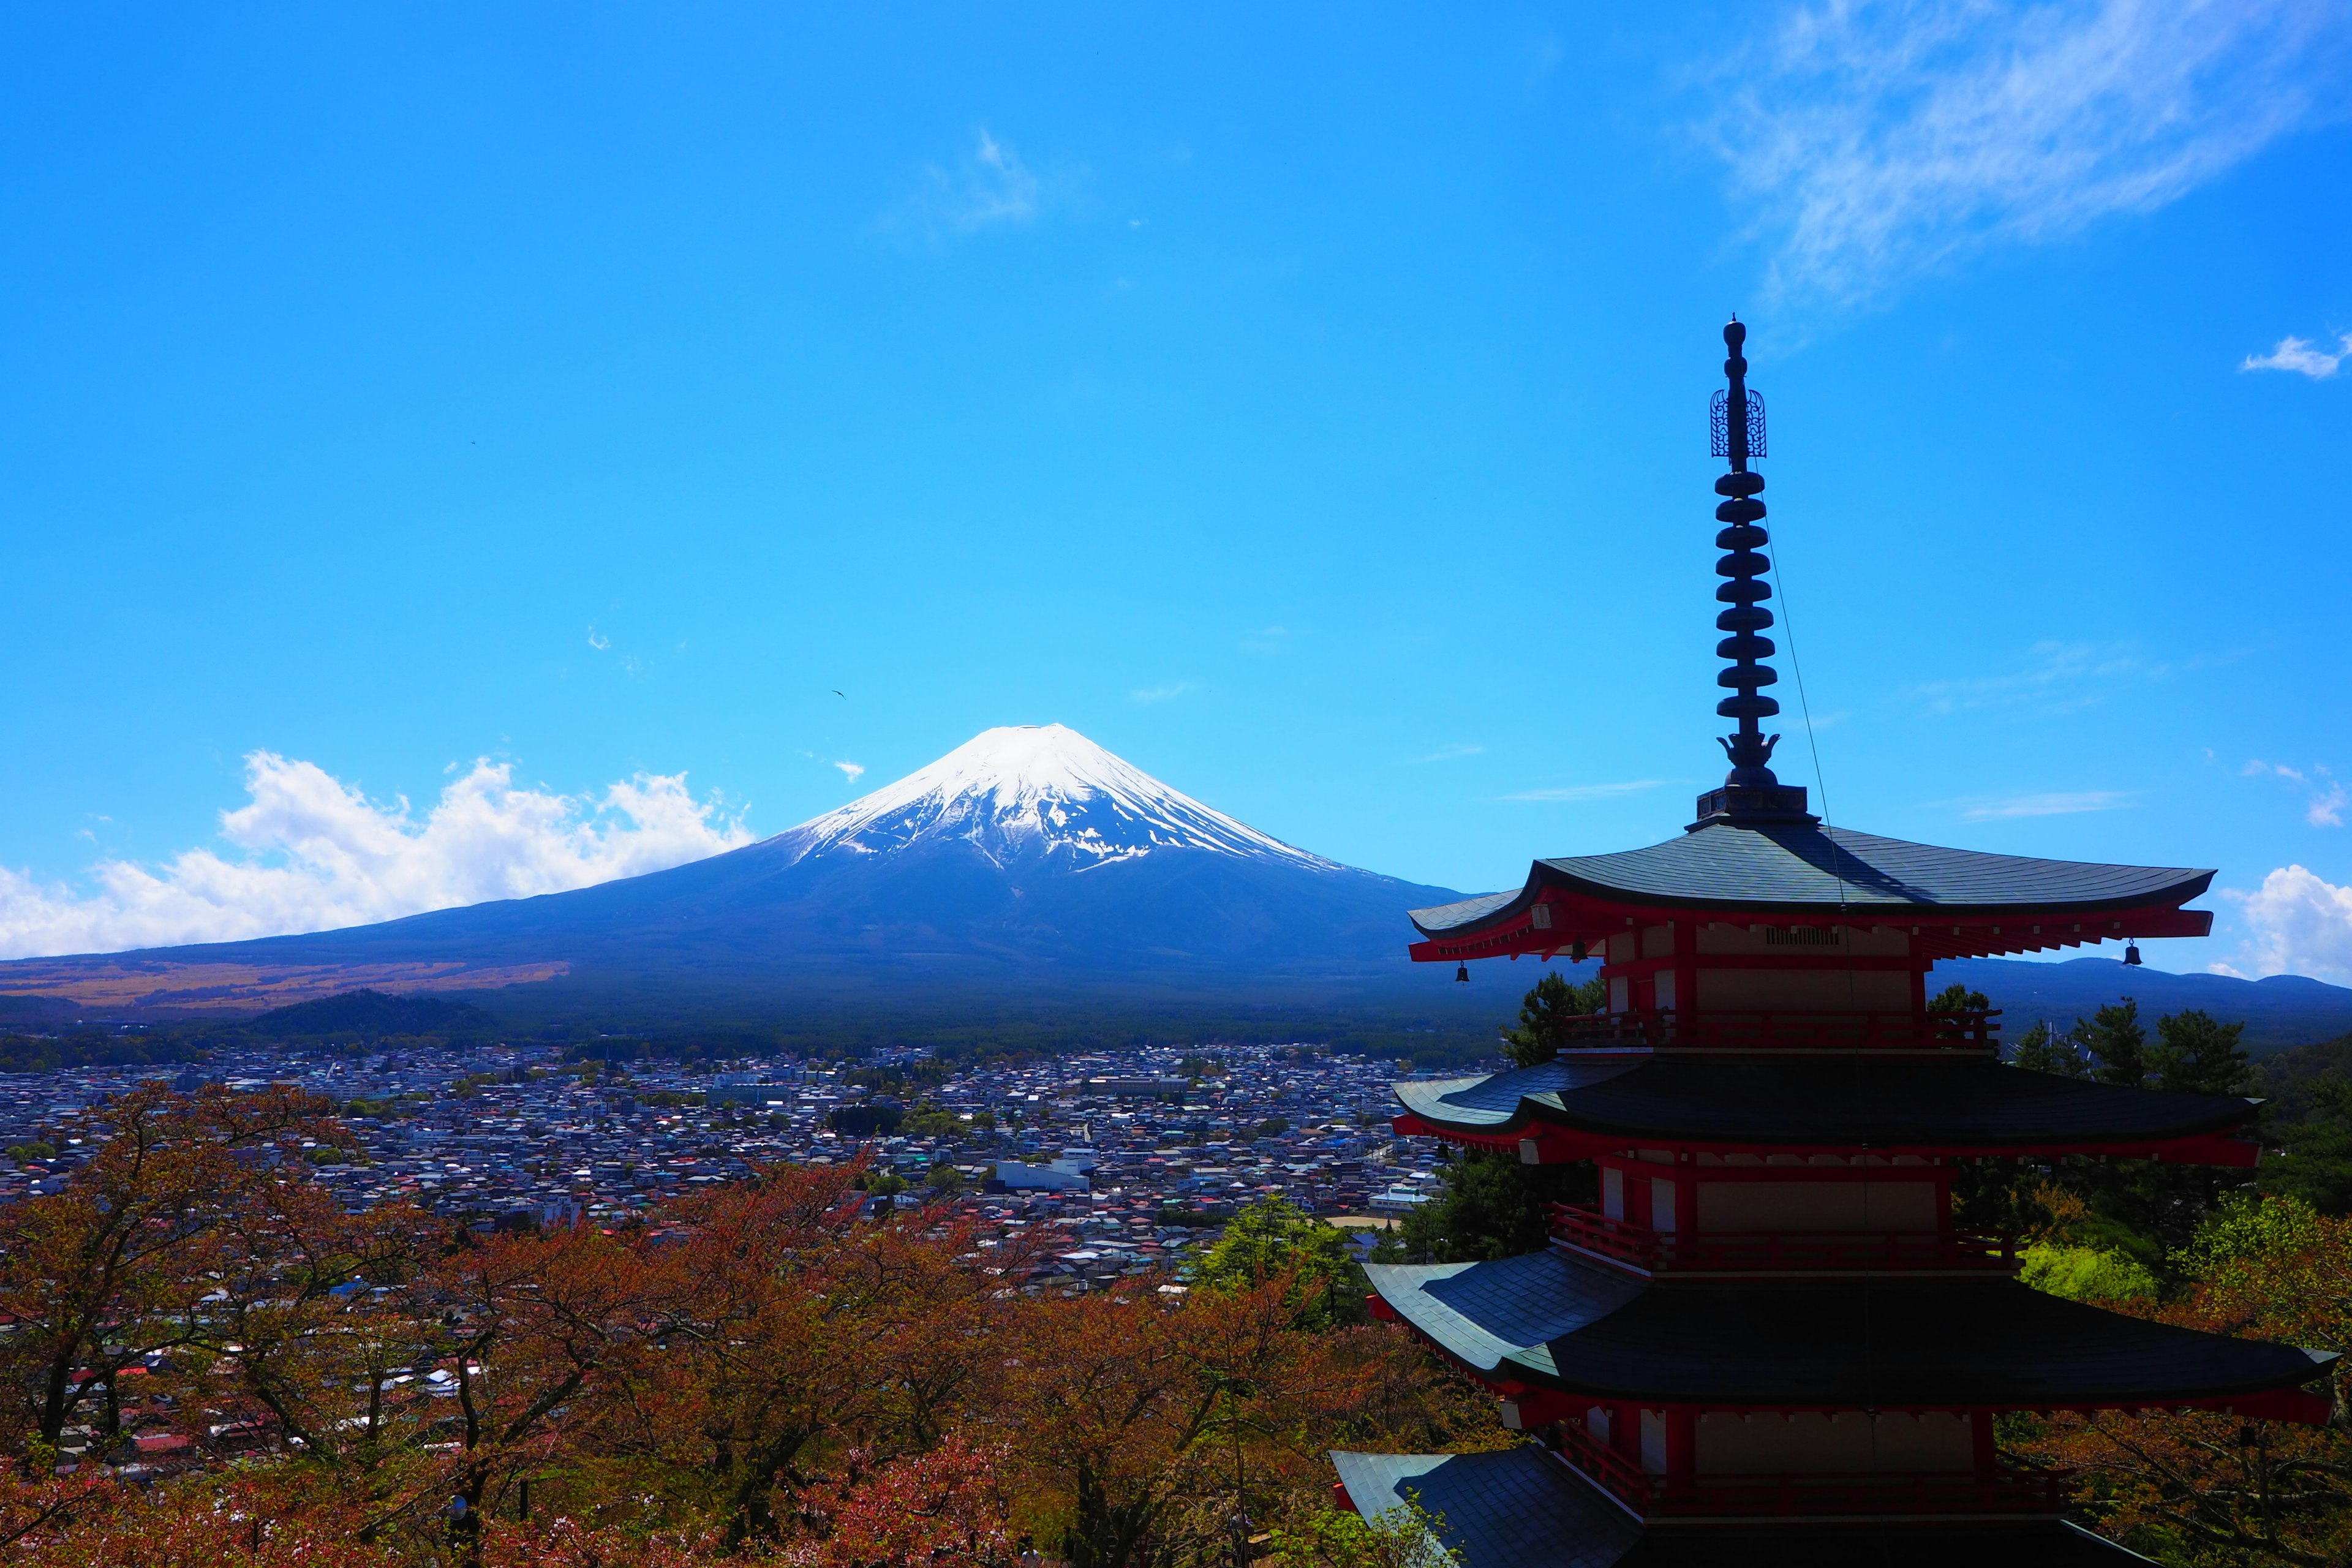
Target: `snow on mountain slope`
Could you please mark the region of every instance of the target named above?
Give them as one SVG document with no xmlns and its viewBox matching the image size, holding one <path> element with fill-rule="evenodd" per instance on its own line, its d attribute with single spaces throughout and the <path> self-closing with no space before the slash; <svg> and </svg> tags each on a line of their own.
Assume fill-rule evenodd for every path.
<svg viewBox="0 0 2352 1568">
<path fill-rule="evenodd" d="M 921 845 L 962 842 L 1001 868 L 1059 856 L 1068 869 L 1084 870 L 1175 849 L 1198 850 L 1328 872 L 1348 868 L 1275 839 L 1164 784 L 1063 725 L 991 728 L 923 769 L 767 841 L 795 863 L 820 856 L 889 854 Z"/>
</svg>

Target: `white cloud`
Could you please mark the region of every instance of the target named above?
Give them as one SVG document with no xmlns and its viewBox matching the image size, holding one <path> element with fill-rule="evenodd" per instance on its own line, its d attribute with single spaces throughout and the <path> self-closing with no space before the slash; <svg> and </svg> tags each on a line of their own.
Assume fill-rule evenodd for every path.
<svg viewBox="0 0 2352 1568">
<path fill-rule="evenodd" d="M 2308 773 L 2288 765 L 2273 763 L 2258 759 L 2250 761 L 2241 771 L 2242 776 L 2274 776 L 2303 786 L 2307 793 L 2305 821 L 2312 826 L 2344 826 L 2347 809 L 2352 809 L 2352 798 L 2342 783 L 2325 765 L 2314 765 Z"/>
<path fill-rule="evenodd" d="M 2332 379 L 2346 358 L 2352 357 L 2352 332 L 2341 335 L 2339 350 L 2333 354 L 2315 348 L 2310 341 L 2290 335 L 2282 339 L 2268 355 L 2248 355 L 2239 367 L 2242 372 L 2277 371 L 2296 373 L 2315 380 Z"/>
<path fill-rule="evenodd" d="M 2111 214 L 2151 212 L 2207 182 L 2291 132 L 2343 115 L 2351 11 L 2331 0 L 2059 0 L 2013 6 L 1975 0 L 1823 0 L 1787 10 L 1769 39 L 1748 40 L 1722 64 L 1721 79 L 1741 83 L 1706 132 L 1775 247 L 1771 280 L 1777 290 L 1852 302 L 1881 294 L 1911 276 L 2000 242 L 2034 243 L 2063 237 Z"/>
<path fill-rule="evenodd" d="M 230 852 L 190 848 L 158 867 L 112 859 L 92 868 L 93 894 L 0 868 L 0 957 L 20 957 L 243 939 L 369 923 L 432 910 L 567 889 L 669 868 L 750 842 L 741 816 L 726 817 L 717 795 L 699 802 L 687 789 L 684 774 L 638 774 L 593 798 L 514 785 L 509 764 L 478 761 L 420 817 L 404 798 L 379 804 L 313 764 L 258 751 L 247 758 L 247 805 L 222 813 L 221 832 Z"/>
<path fill-rule="evenodd" d="M 610 648 L 610 640 L 608 637 L 599 634 L 593 623 L 588 630 L 587 640 L 592 648 L 601 651 Z"/>
<path fill-rule="evenodd" d="M 1130 700 L 1149 704 L 1171 700 L 1195 689 L 1195 683 L 1189 681 L 1179 681 L 1157 687 L 1136 689 L 1130 693 Z"/>
<path fill-rule="evenodd" d="M 2129 804 L 2129 795 L 2122 792 L 2095 791 L 2087 792 L 2031 794 L 1993 799 L 1979 799 L 1959 803 L 1964 820 L 1982 821 L 2086 813 L 2116 809 Z"/>
<path fill-rule="evenodd" d="M 1047 200 L 1047 186 L 1008 143 L 997 138 L 984 125 L 977 128 L 972 146 L 950 166 L 925 165 L 920 188 L 900 211 L 885 220 L 885 227 L 912 228 L 934 238 L 966 236 L 992 226 L 1027 224 L 1038 216 Z"/>
<path fill-rule="evenodd" d="M 847 761 L 834 761 L 831 765 L 840 771 L 850 784 L 854 784 L 861 778 L 866 770 L 862 764 Z"/>
<path fill-rule="evenodd" d="M 1483 745 L 1473 743 L 1457 743 L 1440 747 L 1433 752 L 1411 759 L 1413 763 L 1431 763 L 1459 759 L 1482 754 L 1484 750 Z"/>
<path fill-rule="evenodd" d="M 1588 801 L 1622 796 L 1658 787 L 1665 781 L 1649 779 L 1556 788 L 1538 789 L 1507 795 L 1500 798 L 1506 801 L 1550 803 Z"/>
<path fill-rule="evenodd" d="M 2226 891 L 2223 896 L 2239 903 L 2248 931 L 2248 942 L 2231 972 L 2249 971 L 2255 974 L 2295 973 L 2339 984 L 2352 984 L 2352 887 L 2335 886 L 2298 864 L 2272 870 L 2255 892 Z"/>
</svg>

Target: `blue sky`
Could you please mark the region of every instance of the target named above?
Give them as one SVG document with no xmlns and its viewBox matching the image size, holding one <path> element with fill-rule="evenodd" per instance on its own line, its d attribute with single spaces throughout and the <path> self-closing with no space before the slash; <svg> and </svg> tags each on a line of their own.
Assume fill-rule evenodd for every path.
<svg viewBox="0 0 2352 1568">
<path fill-rule="evenodd" d="M 1717 777 L 1707 404 L 1734 309 L 1770 413 L 1769 502 L 1823 777 L 1789 701 L 1781 776 L 1819 785 L 1837 823 L 1990 851 L 2220 867 L 2217 937 L 2150 950 L 2159 964 L 2352 978 L 2352 723 L 2339 481 L 2352 413 L 2352 26 L 2325 4 L 2086 1 L 2042 6 L 900 7 L 15 6 L 0 21 L 0 485 L 11 744 L 0 753 L 0 952 L 21 954 L 295 929 L 644 869 L 824 811 L 998 723 L 1059 721 L 1265 831 L 1360 866 L 1472 890 L 1516 883 L 1531 856 L 1627 847 L 1671 835 Z"/>
</svg>

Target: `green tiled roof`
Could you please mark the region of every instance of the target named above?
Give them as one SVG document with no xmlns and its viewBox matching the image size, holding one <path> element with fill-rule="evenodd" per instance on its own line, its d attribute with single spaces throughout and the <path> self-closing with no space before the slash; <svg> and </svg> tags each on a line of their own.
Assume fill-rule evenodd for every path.
<svg viewBox="0 0 2352 1568">
<path fill-rule="evenodd" d="M 2121 1568 L 2150 1561 L 2062 1521 L 1956 1522 L 1942 1521 L 1909 1525 L 1789 1522 L 1762 1528 L 1717 1524 L 1648 1530 L 1540 1447 L 1529 1444 L 1501 1451 L 1461 1455 L 1334 1452 L 1329 1456 L 1350 1500 L 1366 1517 L 1378 1518 L 1411 1498 L 1441 1521 L 1437 1534 L 1466 1568 Z"/>
<path fill-rule="evenodd" d="M 1751 1060 L 1667 1053 L 1642 1056 L 1570 1054 L 1540 1066 L 1473 1079 L 1400 1082 L 1393 1090 L 1403 1108 L 1435 1126 L 1492 1136 L 1540 1123 L 1630 1138 L 1760 1145 L 1870 1144 L 1884 1148 L 1992 1148 L 2110 1143 L 2131 1147 L 2228 1131 L 2253 1119 L 2255 1106 L 2238 1097 L 2171 1093 L 2064 1079 L 1971 1057 L 1948 1061 L 1910 1058 L 1857 1063 L 1847 1059 Z"/>
<path fill-rule="evenodd" d="M 1460 1553 L 1465 1568 L 1607 1568 L 1619 1562 L 1642 1536 L 1642 1526 L 1540 1447 L 1530 1444 L 1501 1451 L 1459 1455 L 1391 1455 L 1334 1451 L 1330 1457 L 1349 1498 L 1366 1518 L 1377 1518 L 1412 1499 L 1441 1522 L 1437 1532 L 1444 1544 Z"/>
<path fill-rule="evenodd" d="M 1801 825 L 1735 826 L 1718 821 L 1645 848 L 1603 855 L 1537 860 L 1524 889 L 1412 911 L 1412 920 L 1426 936 L 1462 932 L 1517 912 L 1548 886 L 1619 902 L 1789 912 L 1856 907 L 1881 918 L 1893 913 L 2079 912 L 2183 902 L 2204 892 L 2214 871 L 2040 859 L 1935 847 L 1840 829 Z"/>
<path fill-rule="evenodd" d="M 2034 1291 L 2012 1280 L 1856 1279 L 1796 1281 L 1656 1283 L 1558 1251 L 1469 1265 L 1377 1266 L 1368 1269 L 1375 1291 L 1414 1328 L 1472 1370 L 1605 1397 L 1727 1405 L 2158 1405 L 2296 1387 L 2315 1377 L 2331 1356 L 2126 1317 Z"/>
</svg>

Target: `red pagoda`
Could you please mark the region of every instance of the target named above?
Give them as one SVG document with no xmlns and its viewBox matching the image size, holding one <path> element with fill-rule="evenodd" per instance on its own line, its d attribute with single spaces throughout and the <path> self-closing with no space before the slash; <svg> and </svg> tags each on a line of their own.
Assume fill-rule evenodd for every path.
<svg viewBox="0 0 2352 1568">
<path fill-rule="evenodd" d="M 2209 932 L 2211 915 L 2181 907 L 2206 891 L 2212 871 L 2039 860 L 1930 847 L 1828 826 L 1770 770 L 1771 655 L 1760 405 L 1745 388 L 1744 327 L 1726 327 L 1727 387 L 1716 397 L 1719 601 L 1729 773 L 1678 838 L 1623 853 L 1536 861 L 1522 889 L 1415 912 L 1417 961 L 1600 956 L 1609 1009 L 1578 1020 L 1555 1060 L 1488 1077 L 1397 1085 L 1397 1131 L 1544 1163 L 1591 1161 L 1599 1167 L 1598 1207 L 1558 1207 L 1549 1250 L 1496 1261 L 1370 1268 L 1376 1312 L 1406 1324 L 1499 1399 L 1502 1422 L 1532 1440 L 1510 1450 L 1472 1455 L 1334 1454 L 1345 1500 L 1373 1515 L 1416 1497 L 1470 1568 L 1685 1563 L 2099 1563 L 2137 1557 L 2063 1521 L 2061 1479 L 1999 1458 L 1992 1423 L 2001 1412 L 2206 1410 L 2321 1423 L 2328 1401 L 2302 1388 L 2323 1373 L 2315 1353 L 2128 1318 L 2035 1291 L 2017 1281 L 2012 1243 L 1955 1229 L 1950 1197 L 1958 1157 L 2069 1154 L 2252 1167 L 2250 1101 L 2080 1081 L 2001 1064 L 1991 1015 L 1929 1011 L 1927 975 L 1937 960 Z"/>
</svg>

